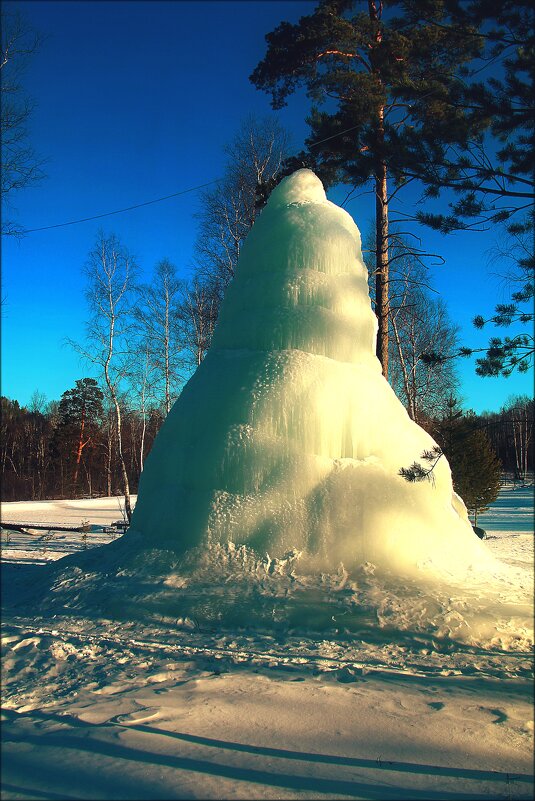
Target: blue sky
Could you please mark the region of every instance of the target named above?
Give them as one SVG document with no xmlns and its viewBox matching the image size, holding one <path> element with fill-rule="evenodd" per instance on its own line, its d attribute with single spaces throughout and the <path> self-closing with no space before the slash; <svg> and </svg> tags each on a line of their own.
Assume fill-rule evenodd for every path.
<svg viewBox="0 0 535 801">
<path fill-rule="evenodd" d="M 265 52 L 264 36 L 283 20 L 294 21 L 314 8 L 314 1 L 210 0 L 154 2 L 86 2 L 4 2 L 5 9 L 18 7 L 47 39 L 28 67 L 24 86 L 37 102 L 31 125 L 32 143 L 46 161 L 46 181 L 13 197 L 13 217 L 26 228 L 37 228 L 120 209 L 213 181 L 221 175 L 225 159 L 223 148 L 234 136 L 248 113 L 271 114 L 268 96 L 255 90 L 247 78 Z M 156 262 L 167 256 L 185 276 L 190 269 L 197 224 L 194 216 L 201 206 L 196 192 L 100 220 L 29 234 L 19 241 L 4 236 L 2 244 L 2 394 L 26 404 L 37 389 L 52 401 L 90 371 L 64 339 L 83 340 L 86 314 L 82 268 L 99 228 L 116 233 L 134 255 L 147 278 Z M 444 256 L 447 265 L 432 270 L 431 282 L 447 301 L 451 319 L 461 326 L 464 343 L 483 346 L 492 331 L 476 332 L 470 323 L 475 313 L 490 314 L 495 304 L 508 296 L 488 261 L 496 234 L 466 233 L 443 237 L 426 229 L 420 231 L 426 248 Z M 475 376 L 473 359 L 460 362 L 464 405 L 477 411 L 499 409 L 510 394 L 532 394 L 532 376 L 512 376 L 508 379 L 483 379 Z M 297 96 L 278 115 L 298 151 L 306 134 L 307 99 Z M 364 234 L 373 215 L 373 199 L 367 194 L 346 206 Z M 333 191 L 329 197 L 340 203 L 346 191 Z"/>
</svg>

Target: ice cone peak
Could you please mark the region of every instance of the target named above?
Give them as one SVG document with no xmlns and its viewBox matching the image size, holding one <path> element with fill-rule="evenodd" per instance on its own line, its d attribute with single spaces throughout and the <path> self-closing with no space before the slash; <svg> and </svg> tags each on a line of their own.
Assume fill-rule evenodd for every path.
<svg viewBox="0 0 535 801">
<path fill-rule="evenodd" d="M 284 178 L 275 188 L 270 195 L 267 206 L 273 208 L 289 205 L 293 203 L 323 203 L 327 202 L 326 194 L 322 183 L 315 173 L 309 169 L 303 168 Z"/>
<path fill-rule="evenodd" d="M 286 178 L 274 189 L 266 206 L 255 222 L 241 251 L 235 278 L 228 287 L 211 347 L 220 351 L 248 349 L 268 353 L 283 351 L 301 351 L 343 362 L 366 363 L 372 370 L 381 371 L 375 353 L 377 322 L 370 305 L 366 269 L 362 259 L 359 230 L 349 214 L 327 199 L 321 181 L 309 169 L 302 169 Z"/>
</svg>

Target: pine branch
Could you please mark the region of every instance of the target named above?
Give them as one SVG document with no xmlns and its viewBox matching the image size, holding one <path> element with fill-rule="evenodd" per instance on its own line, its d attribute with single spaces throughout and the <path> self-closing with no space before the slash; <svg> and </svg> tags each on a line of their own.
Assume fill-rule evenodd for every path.
<svg viewBox="0 0 535 801">
<path fill-rule="evenodd" d="M 398 474 L 410 483 L 414 483 L 429 480 L 434 486 L 435 482 L 434 470 L 439 460 L 444 454 L 440 447 L 435 446 L 430 450 L 424 450 L 421 455 L 421 459 L 429 463 L 430 466 L 427 468 L 415 461 L 407 468 L 401 467 Z"/>
</svg>

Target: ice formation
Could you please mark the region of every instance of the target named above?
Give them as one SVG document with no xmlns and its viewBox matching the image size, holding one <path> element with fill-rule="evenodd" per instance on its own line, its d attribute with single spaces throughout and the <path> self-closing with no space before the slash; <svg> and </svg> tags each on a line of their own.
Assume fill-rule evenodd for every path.
<svg viewBox="0 0 535 801">
<path fill-rule="evenodd" d="M 170 412 L 154 444 L 143 471 L 131 528 L 149 547 L 170 548 L 181 554 L 190 548 L 244 544 L 259 554 L 282 560 L 289 552 L 301 551 L 300 572 L 334 571 L 342 563 L 348 571 L 366 563 L 405 574 L 425 567 L 455 575 L 496 565 L 471 528 L 463 501 L 453 491 L 450 470 L 445 457 L 435 466 L 434 482 L 408 483 L 398 473 L 435 444 L 430 436 L 410 419 L 383 375 L 375 354 L 376 320 L 371 307 L 359 231 L 349 214 L 328 200 L 319 178 L 305 168 L 284 179 L 272 194 L 244 244 L 234 280 L 228 288 L 210 350 Z"/>
</svg>

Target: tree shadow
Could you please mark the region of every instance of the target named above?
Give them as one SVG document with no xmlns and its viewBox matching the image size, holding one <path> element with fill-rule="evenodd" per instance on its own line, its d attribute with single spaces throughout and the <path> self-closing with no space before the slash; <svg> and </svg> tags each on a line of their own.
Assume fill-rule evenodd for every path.
<svg viewBox="0 0 535 801">
<path fill-rule="evenodd" d="M 419 789 L 369 781 L 327 778 L 228 764 L 200 758 L 166 754 L 130 747 L 122 743 L 108 742 L 91 736 L 88 731 L 105 732 L 119 726 L 124 731 L 130 730 L 224 751 L 309 763 L 411 774 L 504 783 L 508 786 L 513 782 L 532 783 L 534 778 L 526 774 L 508 773 L 394 761 L 386 761 L 298 751 L 253 745 L 164 730 L 141 724 L 121 724 L 112 720 L 102 724 L 84 722 L 73 716 L 39 712 L 22 713 L 6 710 L 3 737 L 4 742 L 23 743 L 41 748 L 46 747 L 75 750 L 111 758 L 200 773 L 205 775 L 287 789 L 325 793 L 332 797 L 345 796 L 398 801 L 430 801 L 434 799 L 474 801 L 504 797 L 503 789 L 496 787 L 496 796 L 486 793 L 468 793 L 464 790 L 454 791 L 435 788 Z M 7 721 L 33 720 L 54 721 L 83 731 L 82 737 L 71 732 L 44 732 L 38 735 L 14 732 Z"/>
</svg>

